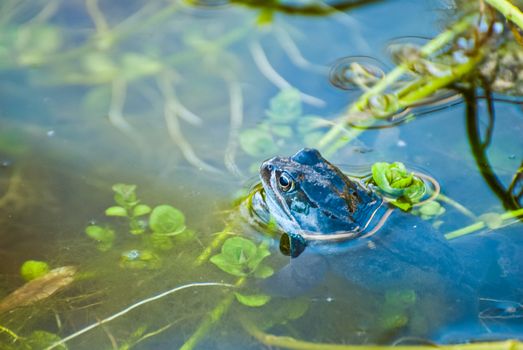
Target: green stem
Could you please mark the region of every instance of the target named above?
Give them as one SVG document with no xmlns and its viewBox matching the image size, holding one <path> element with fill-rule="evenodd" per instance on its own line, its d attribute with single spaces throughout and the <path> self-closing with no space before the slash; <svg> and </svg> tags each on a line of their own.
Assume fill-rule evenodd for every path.
<svg viewBox="0 0 523 350">
<path fill-rule="evenodd" d="M 215 323 L 219 321 L 228 310 L 233 301 L 235 297 L 234 293 L 230 293 L 217 305 L 203 321 L 198 327 L 197 329 L 191 336 L 182 346 L 179 350 L 192 350 L 203 338 L 209 331 Z M 241 277 L 235 282 L 235 287 L 241 287 L 245 282 L 245 277 Z"/>
<path fill-rule="evenodd" d="M 14 342 L 20 339 L 20 336 L 19 336 L 9 329 L 5 327 L 0 325 L 0 333 L 2 332 L 6 333 L 13 338 L 13 342 Z"/>
<path fill-rule="evenodd" d="M 512 4 L 507 0 L 484 0 L 489 4 L 495 8 L 504 15 L 506 19 L 514 23 L 522 29 L 523 29 L 523 14 L 516 6 Z"/>
<path fill-rule="evenodd" d="M 477 217 L 474 213 L 458 202 L 440 193 L 437 198 L 437 199 L 450 205 L 460 212 L 464 215 L 470 218 L 475 221 L 477 220 Z"/>
<path fill-rule="evenodd" d="M 454 239 L 463 236 L 477 231 L 487 226 L 484 221 L 478 221 L 476 223 L 448 233 L 443 236 L 448 240 Z M 523 208 L 515 210 L 506 212 L 500 216 L 503 221 L 518 217 L 523 216 Z"/>
<path fill-rule="evenodd" d="M 196 259 L 194 263 L 195 266 L 200 266 L 209 260 L 211 254 L 222 246 L 224 242 L 227 238 L 232 237 L 230 232 L 227 226 L 223 231 L 219 233 L 214 239 Z"/>
<path fill-rule="evenodd" d="M 342 344 L 320 343 L 309 342 L 286 336 L 278 336 L 265 333 L 259 329 L 252 323 L 242 323 L 246 331 L 262 343 L 270 347 L 274 347 L 298 350 L 387 350 L 392 348 L 389 345 L 348 345 Z M 445 350 L 489 350 L 493 349 L 500 350 L 523 350 L 523 343 L 516 340 L 507 340 L 498 342 L 483 342 L 462 344 L 442 345 L 399 345 L 392 347 L 396 350 L 432 350 L 436 349 Z"/>
<path fill-rule="evenodd" d="M 345 144 L 363 132 L 363 129 L 352 129 L 348 131 L 344 128 L 347 121 L 347 116 L 343 116 L 336 123 L 323 137 L 317 144 L 318 148 L 323 148 L 334 142 L 325 152 L 327 155 L 332 153 Z M 420 59 L 429 56 L 441 49 L 458 35 L 469 28 L 478 15 L 474 14 L 463 18 L 455 24 L 448 30 L 442 33 L 428 43 L 420 49 Z M 407 64 L 401 64 L 395 68 L 389 73 L 379 82 L 361 96 L 356 102 L 352 104 L 348 111 L 348 116 L 364 111 L 370 98 L 379 94 L 400 78 L 408 69 Z M 346 133 L 341 141 L 336 139 L 340 137 L 345 131 Z M 375 122 L 369 118 L 369 125 Z"/>
<path fill-rule="evenodd" d="M 472 71 L 483 58 L 483 54 L 479 54 L 474 57 L 471 57 L 469 61 L 463 64 L 453 67 L 452 73 L 439 78 L 434 78 L 429 80 L 428 83 L 411 92 L 399 100 L 399 105 L 400 109 L 411 105 L 431 95 L 436 91 L 450 84 L 454 81 L 458 80 Z"/>
</svg>

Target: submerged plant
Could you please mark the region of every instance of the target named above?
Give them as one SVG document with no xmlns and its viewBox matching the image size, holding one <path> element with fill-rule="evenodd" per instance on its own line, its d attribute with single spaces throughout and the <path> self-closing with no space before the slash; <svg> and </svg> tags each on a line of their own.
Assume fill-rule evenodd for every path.
<svg viewBox="0 0 523 350">
<path fill-rule="evenodd" d="M 244 152 L 254 157 L 267 157 L 279 153 L 282 149 L 291 145 L 313 145 L 315 141 L 319 139 L 322 134 L 318 129 L 325 126 L 324 120 L 317 116 L 303 114 L 302 98 L 298 90 L 291 88 L 287 88 L 282 90 L 269 101 L 269 108 L 265 112 L 266 118 L 254 128 L 244 129 L 239 136 L 240 145 Z M 252 167 L 257 169 L 257 163 Z"/>
<path fill-rule="evenodd" d="M 109 216 L 126 217 L 129 221 L 130 230 L 129 232 L 133 234 L 141 234 L 145 232 L 145 223 L 139 220 L 139 217 L 149 214 L 151 212 L 151 208 L 147 205 L 141 204 L 136 195 L 136 185 L 129 185 L 119 183 L 121 184 L 114 184 L 112 188 L 115 193 L 114 198 L 115 202 L 119 205 L 110 207 L 105 210 L 105 214 Z"/>
<path fill-rule="evenodd" d="M 141 246 L 121 253 L 120 258 L 120 266 L 124 268 L 137 269 L 147 268 L 152 269 L 159 268 L 161 264 L 161 259 L 153 250 L 166 251 L 173 248 L 173 237 L 183 235 L 190 238 L 193 233 L 185 227 L 185 215 L 179 210 L 169 205 L 163 204 L 153 208 L 141 202 L 136 193 L 136 185 L 120 184 L 115 184 L 112 188 L 115 193 L 114 198 L 116 205 L 106 209 L 105 214 L 110 217 L 122 217 L 128 222 L 128 230 L 131 235 L 142 238 Z M 98 242 L 98 250 L 107 251 L 112 248 L 117 237 L 116 230 L 108 225 L 91 225 L 86 227 L 85 232 L 90 238 Z"/>
<path fill-rule="evenodd" d="M 234 276 L 243 277 L 253 274 L 255 277 L 262 278 L 270 277 L 273 273 L 273 269 L 268 266 L 261 264 L 266 257 L 270 255 L 266 245 L 262 244 L 260 246 L 256 246 L 252 241 L 241 237 L 234 237 L 226 240 L 221 249 L 221 253 L 211 257 L 210 261 L 222 270 Z"/>
</svg>

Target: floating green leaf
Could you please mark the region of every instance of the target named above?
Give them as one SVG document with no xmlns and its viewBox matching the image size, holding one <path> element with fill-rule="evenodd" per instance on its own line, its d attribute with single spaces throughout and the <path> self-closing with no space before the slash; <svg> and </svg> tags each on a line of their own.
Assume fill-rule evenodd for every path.
<svg viewBox="0 0 523 350">
<path fill-rule="evenodd" d="M 150 213 L 151 212 L 151 208 L 148 206 L 144 204 L 137 204 L 133 209 L 133 216 L 142 216 Z"/>
<path fill-rule="evenodd" d="M 272 298 L 269 296 L 264 294 L 246 295 L 239 293 L 236 292 L 235 294 L 237 301 L 246 306 L 253 307 L 259 307 L 265 305 Z"/>
<path fill-rule="evenodd" d="M 234 237 L 226 240 L 221 249 L 221 253 L 211 257 L 210 261 L 225 272 L 238 277 L 246 276 L 260 269 L 259 276 L 263 278 L 272 274 L 272 269 L 268 268 L 261 268 L 260 262 L 270 254 L 266 246 L 262 244 L 258 247 L 251 241 L 241 237 Z"/>
<path fill-rule="evenodd" d="M 423 181 L 417 177 L 413 173 L 409 173 L 403 164 L 399 162 L 396 162 L 391 164 L 384 162 L 378 162 L 372 165 L 372 179 L 377 186 L 386 194 L 396 198 L 391 203 L 403 210 L 409 210 L 412 206 L 412 204 L 418 202 L 426 193 L 426 187 Z"/>
<path fill-rule="evenodd" d="M 105 210 L 105 214 L 108 216 L 115 216 L 124 217 L 128 216 L 127 210 L 124 208 L 120 206 L 113 206 L 111 207 L 110 207 Z"/>
<path fill-rule="evenodd" d="M 28 260 L 23 263 L 20 270 L 21 276 L 27 281 L 35 279 L 44 275 L 48 273 L 50 269 L 48 264 L 45 262 L 33 260 Z"/>
<path fill-rule="evenodd" d="M 273 275 L 274 274 L 274 270 L 270 267 L 265 265 L 260 265 L 254 272 L 255 277 L 257 278 L 264 279 L 269 277 Z"/>
<path fill-rule="evenodd" d="M 112 246 L 113 242 L 115 238 L 115 234 L 113 230 L 109 228 L 96 225 L 91 225 L 86 227 L 85 232 L 88 236 L 98 242 L 98 249 L 102 251 L 108 251 Z"/>
<path fill-rule="evenodd" d="M 114 199 L 117 204 L 125 208 L 132 207 L 139 203 L 135 192 L 136 190 L 136 185 L 129 185 L 120 183 L 112 186 L 112 188 L 115 193 Z"/>
<path fill-rule="evenodd" d="M 185 218 L 183 213 L 177 209 L 169 205 L 159 205 L 153 209 L 150 218 L 149 225 L 154 232 L 158 234 L 169 235 L 175 235 L 181 233 L 185 228 Z"/>
</svg>

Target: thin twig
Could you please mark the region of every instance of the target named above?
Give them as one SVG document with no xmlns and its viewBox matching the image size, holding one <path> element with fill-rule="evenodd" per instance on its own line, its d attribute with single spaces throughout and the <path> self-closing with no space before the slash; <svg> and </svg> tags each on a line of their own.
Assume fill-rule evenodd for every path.
<svg viewBox="0 0 523 350">
<path fill-rule="evenodd" d="M 137 308 L 146 304 L 160 299 L 176 292 L 189 288 L 197 287 L 216 286 L 232 288 L 234 285 L 225 283 L 215 282 L 203 282 L 201 283 L 192 283 L 180 286 L 161 293 L 152 297 L 147 298 L 140 301 L 102 320 L 88 326 L 48 346 L 45 350 L 50 350 L 55 348 L 91 330 L 109 322 L 124 315 Z"/>
</svg>

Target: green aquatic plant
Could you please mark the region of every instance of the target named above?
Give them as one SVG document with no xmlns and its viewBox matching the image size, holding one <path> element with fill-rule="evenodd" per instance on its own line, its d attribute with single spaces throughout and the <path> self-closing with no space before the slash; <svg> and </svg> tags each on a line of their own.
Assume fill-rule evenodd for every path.
<svg viewBox="0 0 523 350">
<path fill-rule="evenodd" d="M 107 251 L 112 248 L 115 237 L 115 231 L 109 227 L 105 227 L 97 225 L 90 225 L 85 228 L 85 232 L 87 236 L 94 240 L 98 243 L 97 248 L 101 251 Z"/>
<path fill-rule="evenodd" d="M 33 260 L 26 260 L 22 265 L 20 269 L 20 273 L 24 280 L 29 281 L 33 280 L 39 277 L 46 275 L 50 271 L 50 267 L 46 262 Z"/>
<path fill-rule="evenodd" d="M 210 261 L 222 270 L 234 276 L 241 277 L 252 275 L 258 278 L 266 278 L 272 275 L 274 271 L 268 266 L 262 264 L 262 262 L 270 253 L 266 245 L 262 243 L 261 245 L 257 246 L 250 240 L 240 237 L 233 237 L 226 240 L 223 245 L 220 253 L 211 257 Z"/>
<path fill-rule="evenodd" d="M 22 350 L 26 350 L 43 349 L 61 340 L 59 336 L 53 333 L 48 332 L 46 331 L 38 330 L 31 333 L 29 337 L 22 342 L 22 346 L 18 349 Z M 64 343 L 55 348 L 61 350 L 67 350 L 67 347 Z"/>
<path fill-rule="evenodd" d="M 263 243 L 257 246 L 250 240 L 240 237 L 232 237 L 225 239 L 231 233 L 225 230 L 211 243 L 210 249 L 206 249 L 196 260 L 197 266 L 208 260 L 223 271 L 238 278 L 233 286 L 239 288 L 245 285 L 248 277 L 267 278 L 271 276 L 274 272 L 272 268 L 262 263 L 264 259 L 270 255 L 267 245 Z M 270 301 L 271 297 L 263 294 L 245 294 L 236 292 L 228 295 L 221 300 L 187 340 L 180 349 L 183 350 L 191 350 L 198 344 L 209 331 L 228 311 L 235 299 L 242 305 L 256 308 L 264 305 Z M 217 244 L 221 244 L 221 252 L 213 256 L 209 256 Z"/>
<path fill-rule="evenodd" d="M 186 228 L 185 221 L 185 215 L 179 210 L 169 205 L 164 204 L 156 206 L 151 209 L 150 205 L 143 204 L 136 194 L 136 185 L 123 184 L 119 183 L 112 186 L 114 193 L 114 200 L 117 205 L 109 207 L 105 211 L 106 216 L 124 218 L 128 223 L 128 231 L 132 236 L 141 237 L 141 242 L 131 249 L 120 253 L 120 267 L 131 269 L 158 269 L 161 265 L 161 257 L 156 252 L 171 250 L 174 246 L 173 240 L 175 236 L 182 242 L 193 237 L 194 232 Z M 97 248 L 101 251 L 108 251 L 112 249 L 117 238 L 116 229 L 108 225 L 99 225 L 93 224 L 85 228 L 86 235 L 98 243 Z"/>
<path fill-rule="evenodd" d="M 143 250 L 134 249 L 127 251 L 123 252 L 120 257 L 120 267 L 137 270 L 146 269 L 158 269 L 161 265 L 161 260 L 159 256 L 153 252 L 149 250 L 145 249 Z"/>
<path fill-rule="evenodd" d="M 385 293 L 385 301 L 380 308 L 382 310 L 379 319 L 381 326 L 387 329 L 401 328 L 409 322 L 409 311 L 411 308 L 415 308 L 415 304 L 417 300 L 417 296 L 414 290 L 392 290 Z"/>
<path fill-rule="evenodd" d="M 408 171 L 402 163 L 398 162 L 391 163 L 381 162 L 373 163 L 372 170 L 372 182 L 385 194 L 392 197 L 394 199 L 390 203 L 404 210 L 409 210 L 413 204 L 419 202 L 422 197 L 426 194 L 427 190 L 424 182 L 413 173 Z"/>
<path fill-rule="evenodd" d="M 269 100 L 269 107 L 265 112 L 265 119 L 254 128 L 249 128 L 242 130 L 239 136 L 240 146 L 245 153 L 257 158 L 270 156 L 278 153 L 285 147 L 296 144 L 296 147 L 305 145 L 308 146 L 312 145 L 321 137 L 322 133 L 319 129 L 325 126 L 325 122 L 323 118 L 316 116 L 303 114 L 302 97 L 299 91 L 293 88 L 285 88 Z M 257 169 L 258 164 L 254 164 L 252 169 Z M 298 141 L 295 140 L 298 135 Z"/>
<path fill-rule="evenodd" d="M 423 219 L 425 220 L 429 220 L 437 217 L 443 215 L 446 211 L 446 210 L 438 201 L 434 200 L 423 204 L 419 207 L 413 210 L 413 214 L 418 215 Z"/>
<path fill-rule="evenodd" d="M 113 191 L 115 192 L 114 199 L 118 205 L 109 207 L 105 211 L 106 216 L 126 217 L 129 221 L 130 233 L 135 234 L 141 234 L 145 232 L 145 225 L 139 218 L 150 213 L 151 209 L 148 205 L 140 204 L 140 200 L 137 198 L 136 191 L 136 185 L 129 185 L 120 183 L 112 186 Z"/>
<path fill-rule="evenodd" d="M 275 271 L 269 266 L 262 264 L 263 260 L 270 255 L 267 245 L 262 243 L 258 247 L 250 240 L 240 237 L 233 237 L 226 240 L 223 245 L 220 253 L 211 257 L 210 262 L 214 264 L 223 271 L 234 276 L 241 277 L 246 277 L 251 275 L 257 278 L 269 278 Z M 252 307 L 258 307 L 264 305 L 270 300 L 269 296 L 262 294 L 245 295 L 237 292 L 235 294 L 237 301 L 244 305 Z"/>
</svg>

